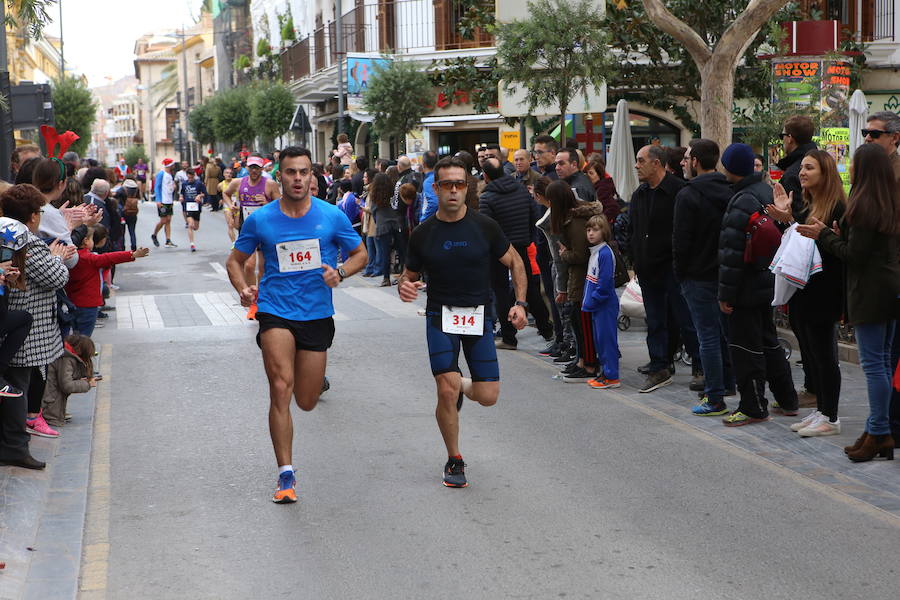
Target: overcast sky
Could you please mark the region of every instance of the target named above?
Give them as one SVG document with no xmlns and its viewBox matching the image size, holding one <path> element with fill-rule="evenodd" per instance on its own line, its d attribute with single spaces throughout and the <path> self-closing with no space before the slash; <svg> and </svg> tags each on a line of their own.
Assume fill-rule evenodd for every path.
<svg viewBox="0 0 900 600">
<path fill-rule="evenodd" d="M 64 38 L 64 51 L 67 69 L 73 68 L 86 75 L 91 87 L 105 85 L 126 75 L 134 75 L 133 54 L 135 39 L 146 33 L 161 33 L 193 24 L 192 15 L 198 15 L 201 0 L 61 0 Z M 59 7 L 55 5 L 51 11 L 53 22 L 47 28 L 48 34 L 59 36 Z"/>
</svg>

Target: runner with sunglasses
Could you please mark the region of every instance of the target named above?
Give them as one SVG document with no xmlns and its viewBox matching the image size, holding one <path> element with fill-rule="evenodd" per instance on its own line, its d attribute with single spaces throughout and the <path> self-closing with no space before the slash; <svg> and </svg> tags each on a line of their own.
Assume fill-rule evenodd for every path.
<svg viewBox="0 0 900 600">
<path fill-rule="evenodd" d="M 468 184 L 464 162 L 456 158 L 446 158 L 436 163 L 434 189 L 438 198 L 438 210 L 434 217 L 422 223 L 412 232 L 406 259 L 406 267 L 399 280 L 398 292 L 404 302 L 414 302 L 420 290 L 426 291 L 426 336 L 432 371 L 437 389 L 436 418 L 449 456 L 443 474 L 443 484 L 448 487 L 467 487 L 464 462 L 459 450 L 459 412 L 464 396 L 484 406 L 494 405 L 500 395 L 499 369 L 492 331 L 491 270 L 493 261 L 498 260 L 511 271 L 517 300 L 506 317 L 519 331 L 526 325 L 525 300 L 527 283 L 524 266 L 518 254 L 508 241 L 496 221 L 467 209 L 465 201 Z M 458 359 L 462 348 L 472 378 L 462 378 Z M 427 290 L 420 278 L 424 271 L 428 274 Z"/>
</svg>

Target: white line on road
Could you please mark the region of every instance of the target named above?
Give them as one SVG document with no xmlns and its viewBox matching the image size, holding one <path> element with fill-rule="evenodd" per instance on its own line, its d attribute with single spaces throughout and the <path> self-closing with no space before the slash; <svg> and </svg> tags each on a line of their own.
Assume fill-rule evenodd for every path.
<svg viewBox="0 0 900 600">
<path fill-rule="evenodd" d="M 214 277 L 222 280 L 228 282 L 229 280 L 226 269 L 221 263 L 215 262 L 209 262 L 215 272 Z"/>
</svg>

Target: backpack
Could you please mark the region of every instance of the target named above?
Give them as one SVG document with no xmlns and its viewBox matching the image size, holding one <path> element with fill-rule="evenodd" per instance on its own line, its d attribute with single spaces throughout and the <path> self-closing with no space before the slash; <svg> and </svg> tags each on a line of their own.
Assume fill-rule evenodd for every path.
<svg viewBox="0 0 900 600">
<path fill-rule="evenodd" d="M 135 197 L 126 197 L 124 204 L 123 211 L 125 216 L 136 216 L 139 212 L 139 198 Z"/>
<path fill-rule="evenodd" d="M 745 240 L 744 263 L 749 264 L 755 263 L 768 265 L 772 260 L 782 241 L 782 233 L 772 218 L 765 213 L 763 207 L 752 214 L 745 229 Z"/>
<path fill-rule="evenodd" d="M 630 280 L 629 272 L 616 243 L 612 244 L 608 244 L 613 253 L 615 263 L 614 266 L 614 286 L 617 288 L 627 284 Z"/>
</svg>

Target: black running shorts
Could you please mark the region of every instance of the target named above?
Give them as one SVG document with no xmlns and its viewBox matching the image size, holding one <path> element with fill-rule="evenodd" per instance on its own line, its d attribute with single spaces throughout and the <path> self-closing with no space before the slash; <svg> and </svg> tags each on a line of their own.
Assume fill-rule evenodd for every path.
<svg viewBox="0 0 900 600">
<path fill-rule="evenodd" d="M 293 334 L 297 350 L 324 352 L 328 350 L 332 344 L 335 331 L 334 321 L 332 317 L 308 321 L 298 321 L 286 319 L 267 313 L 257 313 L 256 318 L 259 324 L 259 332 L 256 337 L 257 343 L 261 348 L 261 335 L 264 331 L 275 328 L 286 329 Z"/>
<path fill-rule="evenodd" d="M 173 216 L 173 204 L 157 204 L 159 217 Z"/>
</svg>

